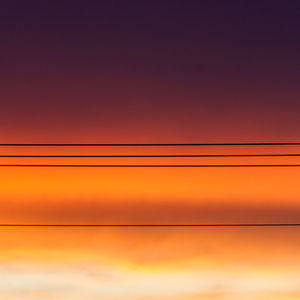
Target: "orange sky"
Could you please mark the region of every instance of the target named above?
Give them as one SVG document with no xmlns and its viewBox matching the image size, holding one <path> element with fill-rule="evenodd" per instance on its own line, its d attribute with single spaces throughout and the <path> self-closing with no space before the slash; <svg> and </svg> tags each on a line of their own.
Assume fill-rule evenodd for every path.
<svg viewBox="0 0 300 300">
<path fill-rule="evenodd" d="M 186 168 L 102 168 L 98 169 L 80 168 L 8 168 L 2 167 L 0 175 L 0 195 L 2 202 L 1 219 L 6 222 L 45 223 L 74 223 L 78 222 L 83 223 L 173 223 L 246 222 L 296 222 L 299 209 L 298 201 L 300 194 L 298 187 L 299 168 L 218 168 L 212 169 L 202 168 L 198 169 Z M 253 164 L 268 163 L 272 164 L 299 163 L 300 158 L 249 158 L 244 158 L 91 158 L 70 159 L 62 158 L 1 158 L 2 163 L 38 164 L 75 163 L 124 164 L 128 163 L 139 164 L 173 163 L 178 164 L 237 164 L 244 163 Z M 1 150 L 1 154 L 98 154 L 167 153 L 222 153 L 297 153 L 297 147 L 278 148 L 274 147 L 253 149 L 249 147 L 243 148 L 204 149 L 200 148 L 184 149 L 178 147 L 168 150 L 160 147 L 152 149 L 93 149 L 71 148 L 70 150 L 63 148 L 21 149 L 11 148 Z"/>
</svg>

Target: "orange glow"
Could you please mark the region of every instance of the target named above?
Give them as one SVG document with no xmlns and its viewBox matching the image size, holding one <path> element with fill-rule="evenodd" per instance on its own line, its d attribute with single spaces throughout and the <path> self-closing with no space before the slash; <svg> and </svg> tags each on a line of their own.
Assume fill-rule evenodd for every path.
<svg viewBox="0 0 300 300">
<path fill-rule="evenodd" d="M 250 222 L 264 220 L 274 222 L 293 221 L 300 208 L 298 201 L 300 194 L 298 183 L 300 169 L 296 168 L 151 168 L 4 168 L 0 174 L 0 195 L 2 202 L 1 218 L 7 222 L 25 221 L 29 223 L 44 220 L 50 222 L 59 220 L 63 222 L 76 221 L 93 223 L 106 222 L 140 222 L 144 218 L 148 222 L 187 222 L 191 223 L 214 222 L 230 222 L 244 219 Z M 221 164 L 298 163 L 300 158 L 247 158 L 116 158 L 82 158 L 78 159 L 54 158 L 1 158 L 6 163 L 34 164 L 38 163 L 53 164 L 57 163 L 68 164 L 88 163 L 105 164 L 155 164 L 159 163 L 170 164 Z M 72 149 L 68 152 L 64 149 L 26 149 L 19 153 L 59 154 L 95 153 L 95 149 Z M 148 149 L 135 150 L 129 149 L 114 149 L 110 152 L 101 149 L 96 153 L 148 153 Z M 171 153 L 189 153 L 190 150 L 172 149 Z M 251 148 L 241 153 L 256 153 Z M 232 153 L 228 148 L 218 153 Z M 162 152 L 156 149 L 150 153 L 164 153 L 165 147 Z M 2 153 L 15 153 L 16 149 L 5 152 L 2 148 Z M 268 149 L 259 150 L 268 154 Z M 102 211 L 99 215 L 95 215 L 95 211 Z"/>
</svg>

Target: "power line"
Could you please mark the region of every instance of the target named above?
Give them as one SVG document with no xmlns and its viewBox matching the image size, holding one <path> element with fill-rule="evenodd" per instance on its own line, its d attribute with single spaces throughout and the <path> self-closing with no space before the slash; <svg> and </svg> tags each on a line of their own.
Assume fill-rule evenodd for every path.
<svg viewBox="0 0 300 300">
<path fill-rule="evenodd" d="M 300 142 L 250 142 L 248 143 L 6 143 L 0 144 L 0 147 L 4 147 L 8 146 L 9 147 L 124 147 L 137 147 L 141 146 L 144 147 L 155 146 L 153 147 L 160 146 L 218 146 L 275 146 L 289 146 L 296 145 L 300 146 Z"/>
<path fill-rule="evenodd" d="M 185 154 L 179 155 L 175 154 L 169 155 L 170 154 L 163 155 L 159 154 L 155 155 L 98 155 L 0 155 L 0 158 L 197 158 L 220 157 L 300 157 L 300 153 L 296 154 Z"/>
<path fill-rule="evenodd" d="M 241 223 L 237 224 L 0 224 L 0 227 L 296 227 L 300 226 L 300 223 Z"/>
<path fill-rule="evenodd" d="M 133 164 L 126 164 L 118 165 L 116 164 L 112 165 L 104 164 L 106 165 L 94 164 L 1 164 L 0 167 L 40 167 L 71 168 L 170 168 L 168 167 L 175 168 L 237 168 L 260 167 L 300 167 L 300 164 L 220 164 L 216 165 L 206 164 L 181 164 L 177 165 L 173 164 L 152 164 L 147 165 L 143 164 L 139 165 Z"/>
</svg>

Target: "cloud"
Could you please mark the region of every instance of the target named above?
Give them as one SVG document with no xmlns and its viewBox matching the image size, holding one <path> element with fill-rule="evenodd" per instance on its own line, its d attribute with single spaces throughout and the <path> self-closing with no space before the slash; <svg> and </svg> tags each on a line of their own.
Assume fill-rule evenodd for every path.
<svg viewBox="0 0 300 300">
<path fill-rule="evenodd" d="M 86 264 L 83 269 L 82 266 L 67 266 L 62 264 L 50 267 L 31 265 L 30 263 L 17 266 L 1 265 L 0 278 L 0 292 L 3 297 L 21 297 L 26 300 L 38 299 L 43 295 L 44 299 L 65 300 L 74 299 L 78 300 L 85 299 L 111 299 L 225 299 L 235 299 L 239 297 L 253 297 L 257 299 L 268 299 L 272 296 L 275 300 L 286 295 L 300 293 L 300 274 L 264 275 L 254 276 L 250 274 L 239 274 L 231 272 L 226 273 L 218 271 L 203 272 L 202 270 L 152 272 L 132 270 L 125 270 L 119 267 L 111 268 Z M 112 272 L 117 275 L 113 280 L 110 276 Z M 102 273 L 100 277 L 93 276 L 97 272 Z M 106 281 L 106 275 L 111 279 Z"/>
<path fill-rule="evenodd" d="M 188 199 L 173 202 L 154 201 L 142 199 L 130 201 L 111 201 L 103 199 L 95 200 L 81 199 L 43 200 L 21 202 L 17 204 L 13 201 L 6 201 L 3 205 L 0 214 L 3 220 L 8 223 L 50 223 L 69 224 L 67 223 L 84 224 L 195 224 L 224 223 L 299 223 L 300 205 L 296 204 L 278 204 L 256 203 L 250 204 L 248 200 L 243 203 L 242 199 L 239 203 L 218 203 L 208 200 L 197 203 Z"/>
</svg>

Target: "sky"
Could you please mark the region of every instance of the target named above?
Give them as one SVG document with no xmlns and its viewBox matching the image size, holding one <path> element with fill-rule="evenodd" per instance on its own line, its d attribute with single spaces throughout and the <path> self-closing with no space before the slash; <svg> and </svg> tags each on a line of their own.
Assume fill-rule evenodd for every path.
<svg viewBox="0 0 300 300">
<path fill-rule="evenodd" d="M 86 299 L 123 300 L 127 299 L 142 300 L 148 299 L 205 300 L 235 300 L 239 299 L 278 300 L 299 300 L 300 292 L 299 228 L 263 228 L 259 230 L 252 228 L 179 228 L 107 228 L 103 229 L 93 228 L 7 228 L 1 229 L 0 270 L 0 286 L 1 298 L 5 300 L 23 299 L 28 300 L 51 299 L 57 300 Z"/>
<path fill-rule="evenodd" d="M 300 113 L 299 62 L 300 6 L 298 1 L 188 1 L 125 1 L 32 1 L 11 0 L 0 2 L 0 143 L 196 143 L 299 142 Z M 252 232 L 234 229 L 184 232 L 158 229 L 144 234 L 128 231 L 95 230 L 76 233 L 54 229 L 49 231 L 49 241 L 45 240 L 44 230 L 0 229 L 1 250 L 0 281 L 8 283 L 0 285 L 0 294 L 6 300 L 33 300 L 41 298 L 59 300 L 94 298 L 115 299 L 174 299 L 178 300 L 211 299 L 232 300 L 253 298 L 253 290 L 258 291 L 254 299 L 299 299 L 299 260 L 295 254 L 300 244 L 298 229 L 274 229 L 270 231 L 260 229 Z M 299 168 L 216 168 L 210 169 L 168 168 L 108 169 L 0 168 L 0 223 L 45 224 L 136 224 L 287 223 L 299 223 Z M 300 146 L 228 147 L 0 147 L 0 155 L 101 154 L 214 154 L 300 153 Z M 291 158 L 96 158 L 0 158 L 0 164 L 54 163 L 141 164 L 190 164 L 300 164 L 300 156 Z M 203 242 L 212 253 L 193 252 L 192 248 L 200 249 Z M 65 277 L 69 292 L 62 292 L 65 286 L 58 284 Z M 193 269 L 185 260 L 185 256 L 196 264 Z M 220 265 L 213 264 L 223 254 Z M 24 291 L 25 284 L 32 287 L 30 291 Z M 276 247 L 281 250 L 268 255 Z M 137 245 L 137 252 L 129 245 Z M 187 282 L 183 288 L 178 282 Z M 181 244 L 190 245 L 182 250 Z"/>
</svg>

